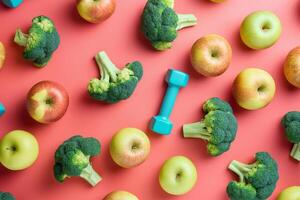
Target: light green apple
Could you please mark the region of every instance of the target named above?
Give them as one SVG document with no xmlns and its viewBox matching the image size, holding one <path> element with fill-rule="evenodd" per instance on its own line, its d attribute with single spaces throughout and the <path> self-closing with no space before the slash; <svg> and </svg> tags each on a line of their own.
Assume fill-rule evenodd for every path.
<svg viewBox="0 0 300 200">
<path fill-rule="evenodd" d="M 165 162 L 160 170 L 159 179 L 160 186 L 161 186 L 164 191 L 170 194 L 175 195 L 182 195 L 188 192 L 193 188 L 196 183 L 197 179 L 197 172 L 196 168 L 191 160 L 183 156 L 175 156 L 165 161 Z"/>
<path fill-rule="evenodd" d="M 135 195 L 129 192 L 125 191 L 115 191 L 110 193 L 102 200 L 139 200 Z"/>
<path fill-rule="evenodd" d="M 0 141 L 0 161 L 2 165 L 11 170 L 21 170 L 29 167 L 35 162 L 38 157 L 39 151 L 39 147 L 38 143 L 36 139 L 33 135 L 28 132 L 21 130 L 15 130 L 11 132 L 10 132 L 3 137 Z"/>
<path fill-rule="evenodd" d="M 242 40 L 249 48 L 256 49 L 262 49 L 267 48 L 273 45 L 279 38 L 281 34 L 281 23 L 279 18 L 273 13 L 269 11 L 257 11 L 248 15 L 243 21 L 240 28 L 240 35 Z"/>
<path fill-rule="evenodd" d="M 300 200 L 300 186 L 293 186 L 289 187 L 283 190 L 279 195 L 277 199 L 278 200 Z"/>
<path fill-rule="evenodd" d="M 111 141 L 110 146 L 110 154 L 114 162 L 120 166 L 124 168 L 130 168 L 139 165 L 145 161 L 148 156 L 150 152 L 150 141 L 147 135 L 142 131 L 138 129 L 134 128 L 123 128 L 114 135 Z"/>
<path fill-rule="evenodd" d="M 269 104 L 272 100 L 275 94 L 276 88 L 275 82 L 271 75 L 267 72 L 261 69 L 257 68 L 246 68 L 238 74 L 234 81 L 233 86 L 233 94 L 236 101 L 241 107 L 250 110 L 256 110 L 264 107 Z"/>
</svg>

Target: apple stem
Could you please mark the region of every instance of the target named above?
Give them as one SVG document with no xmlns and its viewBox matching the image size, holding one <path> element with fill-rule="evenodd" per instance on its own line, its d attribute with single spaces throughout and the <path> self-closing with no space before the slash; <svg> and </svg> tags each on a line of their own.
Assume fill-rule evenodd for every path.
<svg viewBox="0 0 300 200">
<path fill-rule="evenodd" d="M 207 130 L 205 126 L 204 122 L 201 121 L 201 122 L 192 123 L 188 124 L 184 124 L 183 129 L 183 136 L 186 138 L 198 138 L 209 141 L 211 137 L 211 135 Z"/>
<path fill-rule="evenodd" d="M 296 144 L 295 143 L 290 154 L 290 156 L 296 160 L 300 161 L 300 143 Z"/>
<path fill-rule="evenodd" d="M 21 46 L 26 46 L 28 38 L 28 34 L 23 33 L 21 30 L 22 29 L 17 29 L 15 34 L 14 41 L 16 43 Z"/>
<path fill-rule="evenodd" d="M 83 169 L 81 175 L 80 173 L 80 177 L 82 177 L 83 178 L 93 186 L 94 186 L 99 183 L 102 179 L 100 175 L 96 172 L 90 164 L 85 168 Z"/>
<path fill-rule="evenodd" d="M 197 19 L 194 15 L 190 14 L 177 14 L 178 18 L 177 26 L 176 30 L 180 30 L 187 27 L 194 26 L 197 24 Z"/>
</svg>

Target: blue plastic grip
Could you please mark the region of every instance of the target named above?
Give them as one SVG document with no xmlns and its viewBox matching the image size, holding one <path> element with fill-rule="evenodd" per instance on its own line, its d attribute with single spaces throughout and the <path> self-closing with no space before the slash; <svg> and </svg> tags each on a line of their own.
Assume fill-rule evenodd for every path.
<svg viewBox="0 0 300 200">
<path fill-rule="evenodd" d="M 0 105 L 0 116 L 2 116 L 5 112 L 6 111 L 4 106 L 1 102 Z"/>
<path fill-rule="evenodd" d="M 23 1 L 24 0 L 2 0 L 2 3 L 11 8 L 15 8 L 19 6 Z"/>
</svg>

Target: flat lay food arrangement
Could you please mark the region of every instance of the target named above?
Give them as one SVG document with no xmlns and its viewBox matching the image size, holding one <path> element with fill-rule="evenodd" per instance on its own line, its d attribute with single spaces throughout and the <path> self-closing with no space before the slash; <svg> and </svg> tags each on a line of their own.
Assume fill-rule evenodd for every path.
<svg viewBox="0 0 300 200">
<path fill-rule="evenodd" d="M 68 199 L 139 200 L 203 199 L 222 200 L 300 200 L 299 166 L 300 156 L 300 45 L 299 41 L 300 3 L 296 1 L 222 0 L 153 0 L 131 1 L 106 0 L 50 1 L 44 2 L 36 0 L 0 0 L 0 13 L 1 30 L 0 45 L 0 200 L 25 200 L 29 199 L 58 200 Z"/>
</svg>

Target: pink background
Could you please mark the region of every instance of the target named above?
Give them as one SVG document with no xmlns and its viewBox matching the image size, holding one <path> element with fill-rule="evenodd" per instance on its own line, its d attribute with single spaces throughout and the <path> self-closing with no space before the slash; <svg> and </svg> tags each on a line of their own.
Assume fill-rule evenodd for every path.
<svg viewBox="0 0 300 200">
<path fill-rule="evenodd" d="M 33 0 L 26 0 L 18 9 L 10 9 L 0 6 L 0 39 L 7 47 L 7 59 L 4 67 L 0 73 L 0 100 L 7 108 L 7 112 L 0 120 L 0 136 L 14 129 L 23 129 L 34 133 L 40 143 L 40 156 L 36 163 L 30 168 L 24 171 L 12 172 L 0 167 L 0 190 L 12 192 L 20 200 L 38 199 L 47 200 L 66 200 L 101 199 L 112 190 L 123 189 L 134 193 L 142 200 L 164 200 L 177 199 L 194 200 L 198 199 L 217 200 L 227 199 L 225 190 L 229 181 L 236 177 L 226 170 L 228 163 L 233 159 L 249 162 L 256 151 L 269 151 L 279 163 L 280 179 L 271 199 L 275 199 L 279 192 L 287 186 L 300 184 L 300 165 L 288 156 L 292 146 L 283 136 L 283 130 L 280 125 L 280 119 L 287 111 L 300 109 L 299 101 L 300 92 L 285 81 L 282 71 L 283 62 L 288 51 L 299 44 L 300 28 L 300 5 L 298 1 L 250 0 L 230 0 L 223 4 L 214 4 L 204 0 L 177 0 L 175 7 L 178 13 L 194 13 L 200 21 L 196 27 L 181 31 L 172 49 L 165 52 L 154 52 L 139 31 L 140 16 L 146 0 L 137 0 L 117 1 L 117 8 L 113 16 L 104 23 L 97 25 L 86 23 L 77 14 L 74 0 L 53 0 L 49 1 Z M 214 95 L 232 102 L 239 124 L 238 135 L 230 151 L 217 158 L 212 158 L 206 153 L 205 144 L 199 140 L 183 139 L 181 130 L 182 124 L 199 120 L 202 116 L 200 107 L 204 101 Z M 131 99 L 112 105 L 107 105 L 91 100 L 86 91 L 88 80 L 98 75 L 98 71 L 93 57 L 99 50 L 105 50 L 116 64 L 120 66 L 134 60 L 140 60 L 144 66 L 145 74 Z M 60 184 L 55 181 L 52 173 L 53 155 L 58 145 L 71 136 L 79 133 L 85 136 L 95 136 L 102 142 L 102 154 L 93 159 L 94 168 L 103 176 L 103 181 L 93 189 L 83 181 L 75 178 Z M 28 28 L 33 17 L 43 14 L 54 20 L 61 37 L 61 44 L 50 63 L 44 69 L 37 69 L 21 57 L 22 49 L 13 43 L 13 36 L 17 27 Z M 270 72 L 276 80 L 277 92 L 272 103 L 264 109 L 252 112 L 239 109 L 232 99 L 231 90 L 233 79 L 242 69 L 249 66 L 263 68 Z M 59 122 L 49 125 L 41 125 L 31 120 L 25 109 L 26 92 L 37 82 L 46 79 L 61 83 L 70 94 L 70 105 L 66 114 Z M 217 33 L 227 38 L 233 47 L 233 58 L 230 68 L 222 76 L 215 78 L 204 78 L 193 71 L 189 62 L 189 52 L 194 40 L 208 33 Z M 112 162 L 109 153 L 109 142 L 115 131 L 125 127 L 136 127 L 148 132 L 152 143 L 151 154 L 145 163 L 133 169 L 121 169 Z M 241 43 L 239 37 L 239 26 L 244 17 L 251 12 L 264 9 L 274 11 L 282 21 L 283 31 L 280 40 L 271 48 L 261 51 L 251 51 Z M 149 119 L 157 114 L 165 89 L 164 76 L 167 69 L 172 67 L 188 72 L 191 77 L 188 87 L 180 91 L 171 119 L 174 123 L 173 133 L 166 138 L 149 132 L 147 128 Z M 162 191 L 158 183 L 158 173 L 163 161 L 174 155 L 184 155 L 192 159 L 198 170 L 198 182 L 194 189 L 184 196 L 174 197 Z"/>
</svg>

